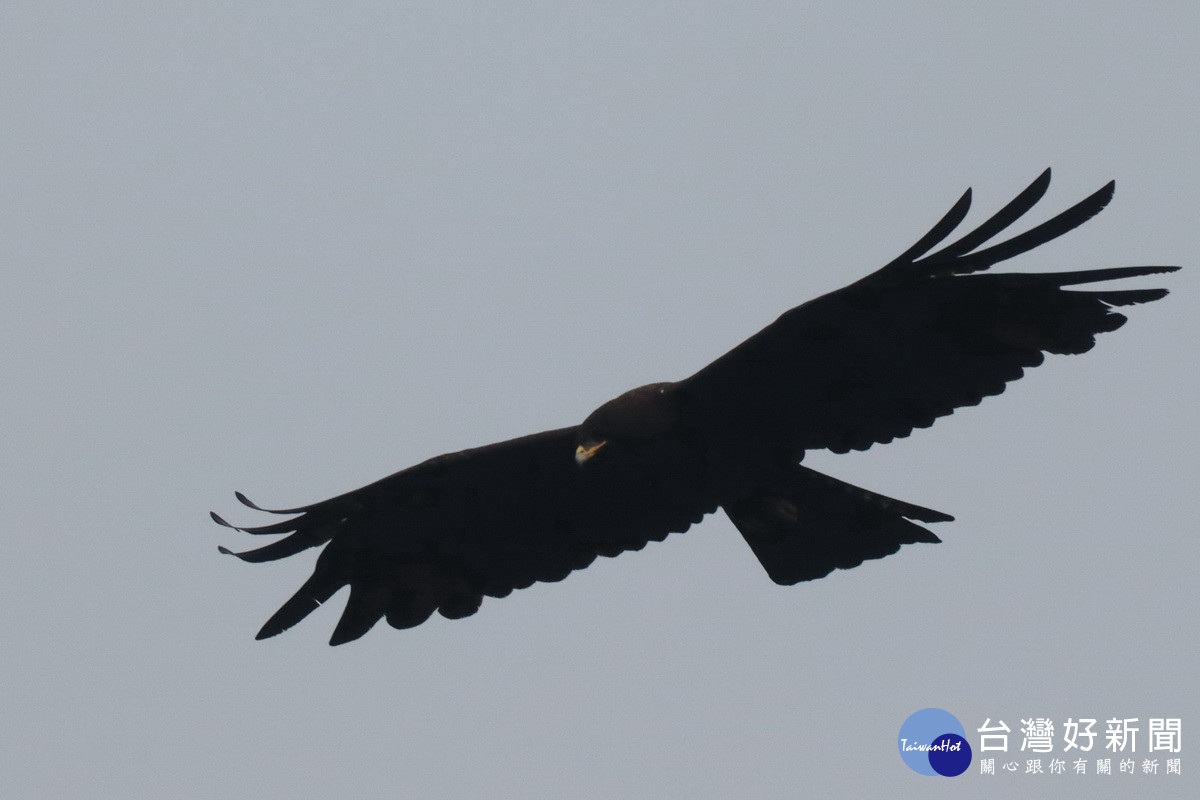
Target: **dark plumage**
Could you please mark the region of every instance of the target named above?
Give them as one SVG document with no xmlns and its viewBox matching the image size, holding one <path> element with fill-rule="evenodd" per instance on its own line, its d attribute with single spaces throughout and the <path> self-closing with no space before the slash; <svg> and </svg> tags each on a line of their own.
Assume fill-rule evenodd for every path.
<svg viewBox="0 0 1200 800">
<path fill-rule="evenodd" d="M 558 581 L 601 556 L 613 556 L 686 529 L 720 507 L 725 510 L 774 581 L 791 585 L 894 553 L 905 543 L 940 541 L 921 524 L 950 520 L 946 514 L 879 495 L 799 466 L 806 449 L 841 452 L 887 442 L 1002 390 L 1050 353 L 1077 354 L 1092 349 L 1096 334 L 1118 329 L 1127 319 L 1112 308 L 1158 300 L 1166 289 L 1068 290 L 1063 287 L 1173 271 L 1178 267 L 1142 266 L 1047 274 L 975 274 L 1064 234 L 1100 211 L 1113 196 L 1113 183 L 1057 216 L 1000 244 L 984 245 L 1033 207 L 1049 187 L 1049 169 L 1015 199 L 968 235 L 934 252 L 968 213 L 969 190 L 937 225 L 902 256 L 858 282 L 785 312 L 778 320 L 686 380 L 637 388 L 602 405 L 577 427 L 554 430 L 434 458 L 360 489 L 305 507 L 263 510 L 238 493 L 238 500 L 252 508 L 295 517 L 242 532 L 290 536 L 236 556 L 250 562 L 274 560 L 325 544 L 312 576 L 262 628 L 257 638 L 271 637 L 292 626 L 348 584 L 350 597 L 330 642 L 336 645 L 362 636 L 382 617 L 397 629 L 419 625 L 436 611 L 453 620 L 477 612 L 485 596 L 500 597 L 538 581 Z"/>
</svg>

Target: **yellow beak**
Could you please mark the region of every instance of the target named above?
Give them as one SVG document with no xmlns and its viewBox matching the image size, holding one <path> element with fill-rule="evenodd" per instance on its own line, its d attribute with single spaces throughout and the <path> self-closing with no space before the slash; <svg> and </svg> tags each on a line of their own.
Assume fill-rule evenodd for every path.
<svg viewBox="0 0 1200 800">
<path fill-rule="evenodd" d="M 597 443 L 592 443 L 582 444 L 577 447 L 575 455 L 576 464 L 581 466 L 598 452 L 607 442 L 601 441 Z"/>
</svg>

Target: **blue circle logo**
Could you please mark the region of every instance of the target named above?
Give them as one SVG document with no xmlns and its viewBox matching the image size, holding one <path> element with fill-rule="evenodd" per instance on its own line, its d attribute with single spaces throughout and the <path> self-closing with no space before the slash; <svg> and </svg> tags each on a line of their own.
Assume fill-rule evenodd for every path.
<svg viewBox="0 0 1200 800">
<path fill-rule="evenodd" d="M 899 752 L 905 763 L 916 772 L 926 775 L 939 775 L 950 777 L 962 774 L 971 765 L 972 751 L 965 737 L 965 729 L 955 716 L 944 710 L 936 708 L 927 708 L 916 712 L 908 717 L 900 728 L 898 739 Z"/>
</svg>

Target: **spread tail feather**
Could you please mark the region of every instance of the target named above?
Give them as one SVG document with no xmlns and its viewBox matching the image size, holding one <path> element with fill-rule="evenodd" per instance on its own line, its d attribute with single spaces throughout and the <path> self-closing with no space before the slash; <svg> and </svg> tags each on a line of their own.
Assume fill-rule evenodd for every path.
<svg viewBox="0 0 1200 800">
<path fill-rule="evenodd" d="M 912 520 L 928 523 L 953 520 L 950 515 L 871 492 L 799 465 L 754 495 L 723 507 L 773 581 L 784 586 L 820 578 L 837 569 L 849 569 L 864 562 L 896 553 L 904 543 L 941 542 L 937 536 Z"/>
</svg>

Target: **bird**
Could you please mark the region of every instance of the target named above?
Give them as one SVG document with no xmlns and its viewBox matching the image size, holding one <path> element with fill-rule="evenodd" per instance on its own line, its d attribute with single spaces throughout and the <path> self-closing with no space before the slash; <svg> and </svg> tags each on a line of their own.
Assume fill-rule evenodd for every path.
<svg viewBox="0 0 1200 800">
<path fill-rule="evenodd" d="M 774 583 L 791 586 L 897 553 L 905 544 L 941 542 L 925 525 L 953 520 L 949 514 L 879 494 L 802 465 L 809 450 L 862 451 L 929 427 L 939 418 L 997 395 L 1050 354 L 1083 354 L 1127 319 L 1114 309 L 1159 300 L 1168 293 L 1165 288 L 1067 288 L 1175 271 L 1177 266 L 1125 266 L 1050 273 L 988 272 L 989 268 L 1064 235 L 1101 211 L 1114 195 L 1115 181 L 1051 218 L 1003 241 L 992 242 L 1044 198 L 1052 177 L 1049 168 L 1005 206 L 968 233 L 945 244 L 966 216 L 973 197 L 969 188 L 932 229 L 892 261 L 854 283 L 788 310 L 766 327 L 686 379 L 638 387 L 600 405 L 579 424 L 434 457 L 363 487 L 314 504 L 290 508 L 263 508 L 238 491 L 235 498 L 252 510 L 288 518 L 256 527 L 234 526 L 213 511 L 210 517 L 221 526 L 256 535 L 287 534 L 265 546 L 241 552 L 218 549 L 249 563 L 267 562 L 323 546 L 311 576 L 263 625 L 256 639 L 273 637 L 298 623 L 348 585 L 349 597 L 329 641 L 336 646 L 360 638 L 382 619 L 397 630 L 421 625 L 436 612 L 451 621 L 475 615 L 486 597 L 499 598 L 538 582 L 556 582 L 602 558 L 642 549 L 723 509 Z"/>
</svg>

